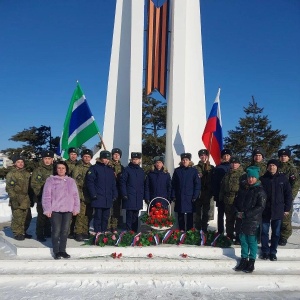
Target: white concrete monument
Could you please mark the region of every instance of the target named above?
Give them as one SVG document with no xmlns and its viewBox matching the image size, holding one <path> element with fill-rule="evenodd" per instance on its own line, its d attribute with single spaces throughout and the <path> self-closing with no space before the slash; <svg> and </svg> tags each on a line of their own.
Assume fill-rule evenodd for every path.
<svg viewBox="0 0 300 300">
<path fill-rule="evenodd" d="M 103 137 L 107 150 L 117 147 L 123 150 L 122 163 L 126 165 L 131 151 L 142 151 L 142 102 L 143 80 L 143 55 L 147 52 L 146 66 L 153 77 L 150 81 L 147 72 L 145 81 L 151 82 L 151 89 L 158 89 L 167 101 L 167 116 L 166 167 L 172 172 L 180 160 L 180 152 L 192 152 L 192 160 L 196 163 L 198 159 L 197 151 L 204 147 L 201 139 L 206 121 L 206 115 L 201 34 L 200 5 L 199 0 L 146 0 L 148 10 L 147 16 L 153 15 L 147 22 L 154 27 L 148 29 L 148 40 L 147 51 L 144 51 L 144 0 L 117 0 L 111 57 L 104 124 Z M 163 65 L 166 79 L 164 82 L 160 72 Z M 167 32 L 165 39 L 160 40 L 163 32 Z M 161 25 L 162 32 L 157 31 Z M 161 58 L 166 53 L 165 57 Z"/>
</svg>

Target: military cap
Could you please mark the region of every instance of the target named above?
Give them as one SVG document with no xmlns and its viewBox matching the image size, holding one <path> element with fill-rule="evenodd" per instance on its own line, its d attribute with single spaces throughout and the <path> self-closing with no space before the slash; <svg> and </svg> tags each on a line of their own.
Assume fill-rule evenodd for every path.
<svg viewBox="0 0 300 300">
<path fill-rule="evenodd" d="M 280 149 L 278 152 L 278 157 L 280 157 L 284 155 L 288 156 L 289 158 L 291 155 L 291 151 L 288 149 Z"/>
<path fill-rule="evenodd" d="M 247 177 L 254 177 L 258 179 L 259 179 L 260 176 L 259 175 L 260 170 L 259 167 L 255 166 L 251 166 L 246 169 Z"/>
<path fill-rule="evenodd" d="M 84 149 L 81 154 L 81 157 L 85 156 L 83 155 L 88 155 L 92 157 L 93 157 L 93 152 L 89 149 Z"/>
<path fill-rule="evenodd" d="M 239 157 L 235 156 L 230 158 L 230 163 L 239 163 L 240 165 L 240 161 Z"/>
<path fill-rule="evenodd" d="M 76 148 L 74 147 L 70 147 L 68 150 L 68 154 L 73 153 L 79 154 L 78 153 L 78 152 Z"/>
<path fill-rule="evenodd" d="M 209 153 L 208 150 L 204 149 L 202 149 L 198 151 L 198 156 L 200 157 L 202 155 L 207 155 L 208 157 Z"/>
<path fill-rule="evenodd" d="M 17 163 L 15 162 L 19 160 L 23 160 L 23 162 L 25 162 L 24 158 L 19 155 L 21 154 L 17 154 L 13 155 L 11 159 L 13 162 L 13 163 Z"/>
<path fill-rule="evenodd" d="M 46 150 L 41 153 L 41 157 L 43 158 L 47 157 L 54 158 L 54 152 L 50 150 Z"/>
<path fill-rule="evenodd" d="M 162 156 L 155 156 L 153 159 L 154 163 L 158 162 L 156 161 L 162 161 L 160 162 L 164 163 L 164 157 Z"/>
<path fill-rule="evenodd" d="M 111 152 L 112 155 L 116 153 L 117 153 L 121 156 L 119 157 L 122 157 L 122 150 L 118 148 L 113 148 Z"/>
<path fill-rule="evenodd" d="M 100 159 L 106 158 L 107 159 L 111 159 L 111 153 L 108 151 L 104 150 L 100 152 Z"/>
<path fill-rule="evenodd" d="M 267 162 L 267 167 L 271 164 L 273 164 L 277 166 L 278 168 L 279 164 L 279 161 L 275 159 L 272 159 Z"/>
<path fill-rule="evenodd" d="M 183 153 L 179 156 L 181 156 L 181 160 L 185 158 L 189 159 L 190 161 L 192 156 L 191 153 Z"/>
<path fill-rule="evenodd" d="M 131 152 L 131 159 L 136 158 L 141 159 L 142 155 L 142 153 L 138 152 Z"/>
<path fill-rule="evenodd" d="M 228 154 L 228 155 L 232 155 L 232 153 L 230 149 L 223 149 L 221 152 L 221 157 L 223 157 L 223 155 Z"/>
<path fill-rule="evenodd" d="M 261 154 L 264 158 L 265 156 L 265 151 L 261 148 L 255 148 L 252 152 L 252 157 L 253 157 L 258 154 Z"/>
</svg>

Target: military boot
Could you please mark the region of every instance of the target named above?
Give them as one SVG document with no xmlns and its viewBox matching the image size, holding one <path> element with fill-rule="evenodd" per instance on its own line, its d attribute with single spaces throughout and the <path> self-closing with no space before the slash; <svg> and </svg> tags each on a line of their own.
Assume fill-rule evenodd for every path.
<svg viewBox="0 0 300 300">
<path fill-rule="evenodd" d="M 247 265 L 247 266 L 243 271 L 247 273 L 251 273 L 253 272 L 255 268 L 254 269 L 255 260 L 253 259 L 249 259 L 249 261 Z"/>
<path fill-rule="evenodd" d="M 248 263 L 248 259 L 244 258 L 242 258 L 239 263 L 234 269 L 236 271 L 242 271 L 247 267 Z"/>
</svg>

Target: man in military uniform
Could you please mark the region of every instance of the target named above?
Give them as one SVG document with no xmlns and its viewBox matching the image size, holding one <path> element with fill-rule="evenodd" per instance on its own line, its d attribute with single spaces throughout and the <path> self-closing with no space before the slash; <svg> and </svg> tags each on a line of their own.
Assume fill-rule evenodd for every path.
<svg viewBox="0 0 300 300">
<path fill-rule="evenodd" d="M 237 157 L 230 157 L 230 171 L 223 177 L 220 190 L 219 201 L 224 203 L 225 208 L 226 222 L 226 232 L 228 236 L 232 241 L 234 237 L 235 225 L 235 220 L 236 222 L 235 214 L 233 210 L 233 206 L 235 197 L 236 196 L 240 186 L 240 183 L 244 174 L 244 171 L 240 164 L 240 159 Z M 239 238 L 240 237 L 236 236 L 235 244 L 240 244 Z"/>
<path fill-rule="evenodd" d="M 72 176 L 72 173 L 78 161 L 77 158 L 78 156 L 77 149 L 73 147 L 72 147 L 68 149 L 69 158 L 66 161 L 67 164 L 69 169 L 69 176 Z"/>
<path fill-rule="evenodd" d="M 219 234 L 224 232 L 224 217 L 225 211 L 224 202 L 220 201 L 219 200 L 219 196 L 221 184 L 221 182 L 226 173 L 228 173 L 230 169 L 230 165 L 231 151 L 230 149 L 223 149 L 221 152 L 221 157 L 222 161 L 221 164 L 215 167 L 212 173 L 211 183 L 212 185 L 212 191 L 214 198 L 214 200 L 218 209 L 218 213 L 217 224 Z"/>
<path fill-rule="evenodd" d="M 291 152 L 289 149 L 281 149 L 278 151 L 279 163 L 278 170 L 286 175 L 289 181 L 292 190 L 292 194 L 293 200 L 295 199 L 300 187 L 300 180 L 299 175 L 296 168 L 290 160 Z M 291 222 L 293 211 L 293 203 L 289 214 L 285 214 L 281 226 L 281 232 L 279 241 L 279 245 L 284 246 L 287 244 L 287 240 L 292 234 L 292 227 Z"/>
<path fill-rule="evenodd" d="M 70 147 L 68 150 L 69 157 L 66 161 L 67 164 L 69 169 L 69 173 L 68 175 L 72 177 L 72 174 L 75 167 L 78 162 L 77 157 L 78 157 L 78 153 L 76 148 L 74 147 Z M 74 230 L 75 226 L 76 216 L 72 216 L 68 238 L 74 239 Z"/>
<path fill-rule="evenodd" d="M 89 237 L 89 226 L 91 219 L 92 221 L 93 210 L 91 206 L 90 196 L 87 189 L 86 185 L 85 180 L 86 175 L 91 165 L 90 162 L 93 156 L 93 152 L 89 149 L 82 150 L 81 157 L 82 159 L 78 162 L 73 171 L 73 176 L 72 176 L 75 180 L 77 184 L 78 189 L 80 198 L 80 212 L 76 217 L 74 233 L 75 233 L 75 241 L 82 241 Z"/>
<path fill-rule="evenodd" d="M 41 201 L 42 199 L 43 188 L 47 178 L 53 175 L 53 170 L 54 152 L 50 150 L 48 151 L 43 151 L 41 155 L 43 159 L 39 162 L 39 166 L 33 170 L 31 181 L 31 186 L 33 190 L 37 200 L 37 214 L 36 231 L 37 239 L 41 242 L 45 242 L 47 237 L 51 237 L 51 226 L 50 221 L 48 217 L 44 215 Z"/>
<path fill-rule="evenodd" d="M 209 214 L 211 209 L 211 200 L 212 196 L 211 185 L 211 177 L 214 166 L 210 165 L 209 158 L 209 153 L 206 149 L 202 149 L 198 151 L 198 155 L 200 159 L 199 163 L 194 167 L 197 169 L 199 176 L 201 180 L 201 192 L 196 202 L 195 224 L 195 228 L 199 230 L 201 229 L 205 232 L 207 232 L 209 218 Z"/>
<path fill-rule="evenodd" d="M 25 163 L 23 158 L 19 155 L 15 155 L 12 159 L 14 164 L 14 168 L 10 171 L 8 173 L 6 177 L 6 190 L 10 199 L 10 203 L 12 212 L 12 216 L 11 227 L 15 239 L 20 241 L 26 238 L 31 238 L 32 236 L 26 233 L 26 232 L 29 227 L 32 218 L 30 206 L 31 200 L 30 202 L 29 191 L 30 174 L 25 168 Z"/>
<path fill-rule="evenodd" d="M 252 161 L 250 165 L 251 166 L 256 166 L 258 167 L 260 171 L 259 170 L 259 175 L 262 176 L 265 174 L 267 167 L 266 163 L 264 162 L 265 154 L 264 150 L 261 148 L 257 148 L 252 151 Z"/>
<path fill-rule="evenodd" d="M 113 203 L 113 205 L 110 211 L 110 215 L 109 220 L 108 227 L 112 232 L 116 232 L 117 230 L 118 224 L 121 220 L 120 221 L 121 211 L 121 205 L 122 199 L 120 189 L 120 175 L 124 168 L 122 165 L 120 160 L 122 156 L 122 152 L 121 149 L 117 148 L 113 148 L 111 152 L 112 158 L 109 164 L 113 169 L 115 174 L 117 187 L 119 196 L 117 198 Z"/>
</svg>

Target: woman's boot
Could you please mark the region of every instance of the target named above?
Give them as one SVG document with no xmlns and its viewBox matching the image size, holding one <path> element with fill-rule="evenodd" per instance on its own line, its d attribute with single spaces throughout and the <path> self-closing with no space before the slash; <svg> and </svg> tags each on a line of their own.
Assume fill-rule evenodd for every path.
<svg viewBox="0 0 300 300">
<path fill-rule="evenodd" d="M 244 258 L 242 258 L 239 263 L 234 269 L 236 271 L 242 271 L 247 267 L 248 263 L 248 259 Z"/>
<path fill-rule="evenodd" d="M 254 269 L 255 260 L 253 259 L 249 259 L 248 265 L 247 266 L 243 271 L 247 273 L 251 273 L 253 272 L 255 268 Z"/>
</svg>

